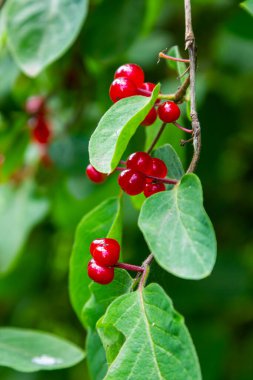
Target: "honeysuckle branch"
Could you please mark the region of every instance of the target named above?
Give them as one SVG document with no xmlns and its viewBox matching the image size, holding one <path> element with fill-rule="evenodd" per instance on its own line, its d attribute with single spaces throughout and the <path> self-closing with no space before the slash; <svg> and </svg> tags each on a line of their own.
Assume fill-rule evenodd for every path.
<svg viewBox="0 0 253 380">
<path fill-rule="evenodd" d="M 182 84 L 174 94 L 160 94 L 158 95 L 158 99 L 169 100 L 171 100 L 177 103 L 183 100 L 183 99 L 190 84 L 190 77 L 188 76 Z"/>
<path fill-rule="evenodd" d="M 196 50 L 195 37 L 193 31 L 192 25 L 191 4 L 191 0 L 184 0 L 185 12 L 185 47 L 188 51 L 190 62 L 190 102 L 191 100 L 190 112 L 192 121 L 193 139 L 193 145 L 194 151 L 192 159 L 190 164 L 187 170 L 187 173 L 193 172 L 195 169 L 199 159 L 201 148 L 201 132 L 200 125 L 196 108 L 196 85 L 195 78 L 196 68 L 197 54 Z"/>
</svg>

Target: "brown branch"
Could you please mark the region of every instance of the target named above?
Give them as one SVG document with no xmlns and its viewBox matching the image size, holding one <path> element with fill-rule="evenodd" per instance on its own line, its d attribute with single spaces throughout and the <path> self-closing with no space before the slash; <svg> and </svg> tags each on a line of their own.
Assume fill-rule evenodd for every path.
<svg viewBox="0 0 253 380">
<path fill-rule="evenodd" d="M 197 165 L 199 159 L 201 147 L 201 132 L 200 125 L 196 108 L 196 81 L 195 83 L 196 63 L 197 57 L 196 50 L 195 37 L 193 31 L 192 25 L 191 6 L 191 0 L 184 0 L 185 8 L 185 49 L 188 49 L 189 56 L 190 62 L 190 93 L 191 105 L 190 110 L 192 122 L 193 136 L 193 141 L 194 153 L 190 164 L 187 170 L 187 173 L 193 172 Z"/>
</svg>

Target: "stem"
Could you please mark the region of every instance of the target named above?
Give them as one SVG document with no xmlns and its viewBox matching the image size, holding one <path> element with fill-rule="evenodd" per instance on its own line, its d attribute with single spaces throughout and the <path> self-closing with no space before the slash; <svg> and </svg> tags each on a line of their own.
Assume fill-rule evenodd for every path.
<svg viewBox="0 0 253 380">
<path fill-rule="evenodd" d="M 188 59 L 178 58 L 171 56 L 169 56 L 167 55 L 162 52 L 159 53 L 159 58 L 162 58 L 178 62 L 183 62 L 188 63 L 191 61 Z"/>
<path fill-rule="evenodd" d="M 126 168 L 122 167 L 116 167 L 116 169 L 114 170 L 121 171 L 126 170 Z"/>
<path fill-rule="evenodd" d="M 184 0 L 185 10 L 185 47 L 188 51 L 190 60 L 190 90 L 191 108 L 191 112 L 193 135 L 193 141 L 194 153 L 190 164 L 187 170 L 187 173 L 193 172 L 197 165 L 199 159 L 201 148 L 201 130 L 197 112 L 196 109 L 196 87 L 195 83 L 196 63 L 197 57 L 196 50 L 195 39 L 192 26 L 191 5 L 191 0 Z"/>
<path fill-rule="evenodd" d="M 144 268 L 143 267 L 130 264 L 118 262 L 114 267 L 123 269 L 131 271 L 142 272 L 144 271 Z"/>
<path fill-rule="evenodd" d="M 151 152 L 158 141 L 164 130 L 166 126 L 166 123 L 163 123 L 154 139 L 147 151 L 148 155 Z"/>
<path fill-rule="evenodd" d="M 177 103 L 181 101 L 183 99 L 190 84 L 190 77 L 188 76 L 182 84 L 174 94 L 160 94 L 158 95 L 158 99 L 171 100 Z"/>
<path fill-rule="evenodd" d="M 193 131 L 193 130 L 185 128 L 176 122 L 171 123 L 175 125 L 175 126 L 183 131 L 187 132 L 188 133 L 192 133 Z"/>
<path fill-rule="evenodd" d="M 161 182 L 168 184 L 177 184 L 178 182 L 178 180 L 174 179 L 166 178 L 162 178 L 149 175 L 144 175 L 148 178 L 152 179 L 156 181 Z"/>
<path fill-rule="evenodd" d="M 144 261 L 142 266 L 144 270 L 143 270 L 139 284 L 138 288 L 141 292 L 142 291 L 145 285 L 148 275 L 149 275 L 150 265 L 154 258 L 153 254 L 150 254 L 145 261 Z"/>
</svg>

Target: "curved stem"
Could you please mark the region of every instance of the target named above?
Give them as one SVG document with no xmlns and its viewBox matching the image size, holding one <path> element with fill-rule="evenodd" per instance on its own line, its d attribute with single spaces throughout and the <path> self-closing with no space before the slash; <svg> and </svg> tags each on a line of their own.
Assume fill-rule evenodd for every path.
<svg viewBox="0 0 253 380">
<path fill-rule="evenodd" d="M 183 131 L 187 132 L 188 133 L 192 133 L 193 131 L 194 130 L 185 128 L 176 122 L 171 123 L 175 125 L 175 126 Z"/>
<path fill-rule="evenodd" d="M 166 53 L 160 52 L 159 54 L 159 58 L 162 58 L 178 62 L 183 62 L 188 63 L 191 61 L 188 59 L 178 58 L 171 56 L 164 54 Z"/>
<path fill-rule="evenodd" d="M 123 269 L 131 271 L 139 272 L 143 272 L 144 270 L 144 268 L 140 266 L 133 265 L 131 264 L 118 262 L 114 267 Z"/>
<path fill-rule="evenodd" d="M 158 182 L 162 182 L 168 184 L 174 184 L 174 185 L 178 183 L 178 180 L 174 179 L 166 178 L 162 178 L 149 175 L 146 175 L 146 177 L 154 180 Z"/>
</svg>

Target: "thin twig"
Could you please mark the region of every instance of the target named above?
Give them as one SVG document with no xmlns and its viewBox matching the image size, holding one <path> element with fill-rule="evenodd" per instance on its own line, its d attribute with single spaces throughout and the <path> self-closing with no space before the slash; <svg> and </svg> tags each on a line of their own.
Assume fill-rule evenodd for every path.
<svg viewBox="0 0 253 380">
<path fill-rule="evenodd" d="M 180 62 L 189 63 L 189 59 L 177 58 L 178 57 L 169 56 L 163 52 L 160 52 L 159 54 L 159 58 L 163 58 L 169 60 L 177 62 Z"/>
<path fill-rule="evenodd" d="M 184 0 L 185 8 L 185 49 L 189 49 L 188 50 L 190 61 L 190 89 L 191 109 L 190 107 L 191 114 L 193 134 L 193 141 L 194 153 L 190 164 L 187 170 L 187 173 L 193 172 L 195 170 L 197 163 L 199 159 L 201 147 L 201 132 L 200 125 L 196 108 L 196 86 L 195 82 L 196 64 L 197 57 L 196 50 L 195 39 L 192 26 L 191 5 L 191 0 Z"/>
<path fill-rule="evenodd" d="M 151 153 L 154 147 L 161 136 L 166 126 L 166 123 L 163 123 L 157 134 L 154 139 L 147 151 L 146 151 L 148 154 Z"/>
</svg>

